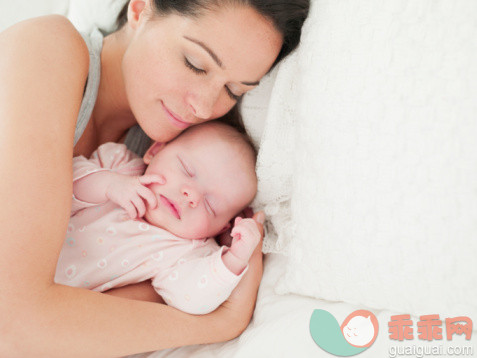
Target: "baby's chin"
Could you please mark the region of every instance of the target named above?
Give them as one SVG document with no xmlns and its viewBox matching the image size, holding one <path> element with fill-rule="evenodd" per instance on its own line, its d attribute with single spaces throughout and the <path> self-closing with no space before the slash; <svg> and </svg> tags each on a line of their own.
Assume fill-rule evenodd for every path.
<svg viewBox="0 0 477 358">
<path fill-rule="evenodd" d="M 192 231 L 188 228 L 185 228 L 181 225 L 176 226 L 170 225 L 172 226 L 164 225 L 167 227 L 161 227 L 165 230 L 180 238 L 191 240 L 200 240 L 212 237 L 215 237 L 217 234 L 200 231 Z"/>
<path fill-rule="evenodd" d="M 145 215 L 144 215 L 142 219 L 151 225 L 167 231 L 171 232 L 167 226 L 168 225 L 163 225 L 162 223 L 157 220 L 154 220 L 153 216 L 150 214 L 149 209 L 146 209 Z"/>
<path fill-rule="evenodd" d="M 208 235 L 206 233 L 190 232 L 179 226 L 175 225 L 168 225 L 168 223 L 159 222 L 159 220 L 155 220 L 149 213 L 147 209 L 144 216 L 142 219 L 151 225 L 167 231 L 175 236 L 185 239 L 192 240 L 200 240 L 202 239 L 216 236 L 218 234 L 212 235 L 214 234 Z"/>
</svg>

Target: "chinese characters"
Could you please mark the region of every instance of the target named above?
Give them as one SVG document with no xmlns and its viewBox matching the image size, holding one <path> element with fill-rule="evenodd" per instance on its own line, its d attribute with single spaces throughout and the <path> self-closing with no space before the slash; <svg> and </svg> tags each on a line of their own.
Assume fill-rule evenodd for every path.
<svg viewBox="0 0 477 358">
<path fill-rule="evenodd" d="M 421 340 L 433 341 L 431 340 L 440 340 L 443 338 L 442 331 L 442 321 L 437 314 L 419 316 L 421 317 L 417 324 L 419 333 L 418 338 Z M 390 336 L 390 339 L 401 341 L 414 339 L 413 324 L 409 314 L 399 315 L 391 316 L 391 320 L 388 324 Z M 470 341 L 473 326 L 472 321 L 469 317 L 459 316 L 460 317 L 448 318 L 445 319 L 446 335 L 447 340 L 451 341 L 454 334 L 460 335 L 465 334 L 465 339 Z"/>
</svg>

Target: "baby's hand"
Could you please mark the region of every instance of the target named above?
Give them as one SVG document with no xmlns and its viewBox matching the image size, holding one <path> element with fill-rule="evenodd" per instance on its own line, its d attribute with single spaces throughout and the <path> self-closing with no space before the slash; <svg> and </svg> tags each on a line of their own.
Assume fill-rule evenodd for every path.
<svg viewBox="0 0 477 358">
<path fill-rule="evenodd" d="M 144 216 L 146 209 L 146 201 L 151 209 L 154 209 L 157 205 L 157 199 L 154 193 L 148 188 L 145 186 L 154 183 L 165 184 L 165 179 L 161 176 L 157 175 L 129 176 L 117 173 L 112 173 L 113 177 L 106 191 L 106 197 L 126 210 L 132 220 L 133 219 Z"/>
<path fill-rule="evenodd" d="M 256 221 L 251 218 L 242 219 L 241 217 L 237 217 L 234 222 L 234 226 L 231 233 L 232 238 L 232 243 L 230 248 L 230 252 L 237 258 L 242 261 L 246 264 L 250 258 L 261 238 L 261 234 L 256 222 Z"/>
</svg>

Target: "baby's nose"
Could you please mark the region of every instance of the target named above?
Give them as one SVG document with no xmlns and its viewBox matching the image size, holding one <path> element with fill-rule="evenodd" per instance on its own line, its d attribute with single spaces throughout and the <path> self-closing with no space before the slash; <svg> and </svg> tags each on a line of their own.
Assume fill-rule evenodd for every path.
<svg viewBox="0 0 477 358">
<path fill-rule="evenodd" d="M 182 190 L 182 194 L 185 199 L 187 203 L 191 208 L 196 208 L 200 201 L 200 193 L 192 187 L 188 187 L 184 186 Z"/>
</svg>

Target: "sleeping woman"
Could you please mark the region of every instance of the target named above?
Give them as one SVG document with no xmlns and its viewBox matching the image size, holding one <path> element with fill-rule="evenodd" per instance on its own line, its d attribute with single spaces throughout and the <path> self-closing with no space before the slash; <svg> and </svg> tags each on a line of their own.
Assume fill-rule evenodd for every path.
<svg viewBox="0 0 477 358">
<path fill-rule="evenodd" d="M 105 142 L 124 142 L 140 155 L 149 144 L 149 140 L 168 142 L 189 126 L 219 118 L 238 123 L 237 104 L 245 93 L 257 86 L 263 76 L 298 45 L 302 26 L 308 12 L 309 0 L 130 0 L 119 15 L 119 30 L 103 38 L 99 30 L 83 37 L 66 18 L 55 15 L 28 20 L 14 25 L 0 34 L 0 196 L 5 204 L 1 209 L 0 232 L 0 357 L 44 356 L 49 357 L 119 356 L 179 346 L 225 341 L 236 337 L 247 327 L 252 315 L 262 272 L 262 258 L 259 245 L 249 261 L 249 269 L 228 300 L 212 313 L 201 316 L 190 315 L 158 302 L 160 298 L 148 282 L 132 285 L 102 293 L 55 284 L 53 278 L 68 223 L 72 190 L 72 157 L 80 155 L 88 156 Z"/>
</svg>

